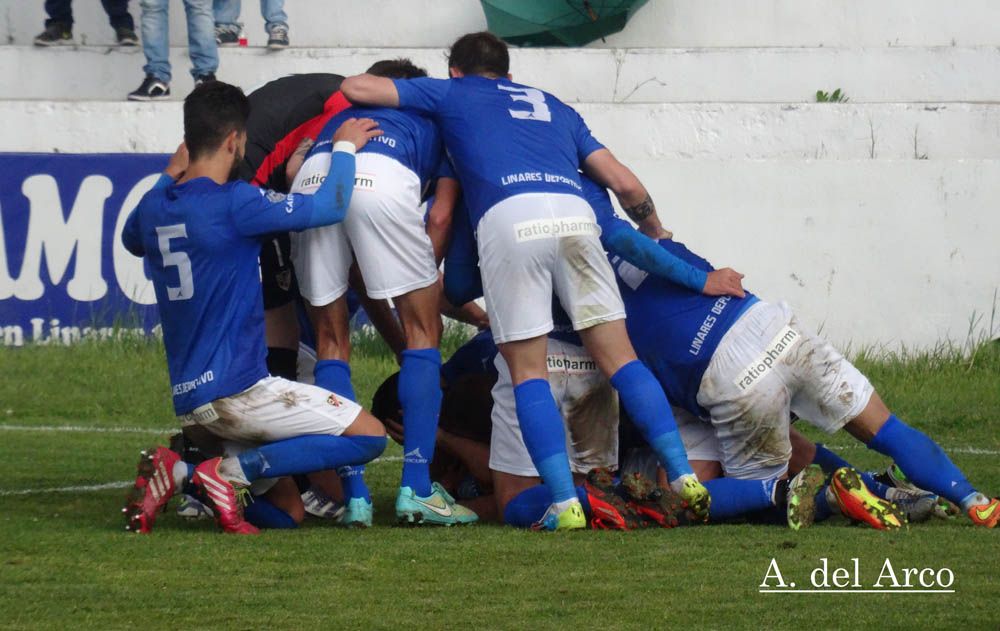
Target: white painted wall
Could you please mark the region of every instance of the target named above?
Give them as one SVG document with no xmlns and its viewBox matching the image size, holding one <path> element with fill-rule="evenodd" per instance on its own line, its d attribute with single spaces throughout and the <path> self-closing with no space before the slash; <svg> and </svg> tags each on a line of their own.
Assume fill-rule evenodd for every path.
<svg viewBox="0 0 1000 631">
<path fill-rule="evenodd" d="M 569 103 L 612 102 L 643 103 L 734 102 L 798 103 L 815 101 L 815 91 L 841 88 L 853 102 L 1000 102 L 1000 48 L 994 47 L 900 47 L 868 49 L 795 48 L 637 49 L 513 49 L 511 70 L 515 80 L 550 91 Z M 47 49 L 9 46 L 0 48 L 0 99 L 121 100 L 142 81 L 143 54 L 93 47 Z M 408 56 L 435 76 L 447 76 L 443 49 L 425 48 L 386 49 L 299 48 L 273 53 L 261 48 L 222 49 L 218 78 L 249 89 L 282 74 L 311 72 L 360 73 L 380 58 Z M 193 88 L 186 48 L 171 49 L 173 99 L 181 99 Z"/>
<path fill-rule="evenodd" d="M 1000 42 L 1000 4 L 992 0 L 836 0 L 650 0 L 624 30 L 591 47 L 800 47 L 967 46 L 992 46 Z M 485 18 L 478 0 L 286 0 L 293 45 L 315 47 L 345 46 L 350 47 L 447 47 L 461 34 L 486 28 Z M 41 30 L 45 17 L 41 0 L 0 0 L 0 35 L 9 43 L 25 45 Z M 108 45 L 114 38 L 98 0 L 74 0 L 77 40 L 87 44 Z M 264 44 L 263 23 L 254 0 L 245 0 L 243 19 L 252 46 Z M 186 29 L 180 0 L 171 1 L 171 42 L 177 46 L 186 46 Z M 133 16 L 138 20 L 140 12 L 137 2 L 131 2 Z"/>
</svg>

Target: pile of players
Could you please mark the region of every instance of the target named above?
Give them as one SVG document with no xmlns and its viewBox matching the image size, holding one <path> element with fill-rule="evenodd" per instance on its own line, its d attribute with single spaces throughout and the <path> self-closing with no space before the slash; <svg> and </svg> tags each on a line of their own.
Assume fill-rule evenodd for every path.
<svg viewBox="0 0 1000 631">
<path fill-rule="evenodd" d="M 994 527 L 1000 519 L 1000 501 L 979 493 L 933 441 L 892 414 L 864 376 L 823 339 L 808 331 L 784 303 L 769 303 L 742 289 L 740 273 L 717 269 L 671 238 L 642 182 L 592 135 L 580 115 L 551 94 L 511 81 L 506 44 L 487 32 L 460 37 L 449 52 L 449 79 L 431 79 L 407 60 L 386 60 L 359 76 L 299 75 L 280 79 L 250 95 L 219 81 L 201 85 L 184 101 L 184 142 L 161 178 L 128 219 L 121 238 L 131 253 L 146 257 L 156 292 L 183 445 L 146 450 L 125 507 L 126 529 L 148 533 L 171 497 L 185 489 L 185 513 L 212 514 L 226 533 L 296 526 L 308 511 L 353 526 L 371 526 L 374 509 L 363 470 L 386 446 L 386 431 L 403 445 L 402 475 L 394 509 L 399 523 L 455 525 L 487 518 L 546 531 L 776 518 L 797 530 L 837 511 L 878 528 L 895 528 L 933 513 L 945 499 L 981 526 Z M 351 381 L 349 317 L 359 301 L 397 355 L 401 369 L 378 390 L 371 414 L 358 405 Z M 894 462 L 887 476 L 864 473 L 791 429 L 792 414 L 829 433 L 842 429 Z M 443 311 L 486 328 L 445 365 L 439 352 Z M 300 339 L 309 337 L 315 353 L 312 369 L 301 367 Z M 609 191 L 638 228 L 615 215 Z M 306 318 L 301 327 L 296 317 L 296 293 Z M 472 301 L 485 297 L 485 314 Z"/>
</svg>

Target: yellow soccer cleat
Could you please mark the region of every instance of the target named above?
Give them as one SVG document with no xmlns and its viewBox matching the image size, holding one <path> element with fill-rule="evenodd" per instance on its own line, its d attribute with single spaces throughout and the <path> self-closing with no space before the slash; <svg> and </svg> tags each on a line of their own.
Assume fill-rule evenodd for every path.
<svg viewBox="0 0 1000 631">
<path fill-rule="evenodd" d="M 579 501 L 574 501 L 570 506 L 562 511 L 557 513 L 554 505 L 550 505 L 546 512 L 541 519 L 532 526 L 532 530 L 544 530 L 553 531 L 576 530 L 585 529 L 587 526 L 587 520 L 582 507 Z"/>
<path fill-rule="evenodd" d="M 709 516 L 711 501 L 711 497 L 709 492 L 694 474 L 689 474 L 671 482 L 671 486 L 676 493 L 686 502 L 689 510 L 699 519 L 706 522 L 709 520 Z"/>
<path fill-rule="evenodd" d="M 856 470 L 848 467 L 843 467 L 834 472 L 830 484 L 830 488 L 842 513 L 850 519 L 865 523 L 880 530 L 898 529 L 907 524 L 905 513 L 895 504 L 873 494 L 867 487 Z"/>
</svg>

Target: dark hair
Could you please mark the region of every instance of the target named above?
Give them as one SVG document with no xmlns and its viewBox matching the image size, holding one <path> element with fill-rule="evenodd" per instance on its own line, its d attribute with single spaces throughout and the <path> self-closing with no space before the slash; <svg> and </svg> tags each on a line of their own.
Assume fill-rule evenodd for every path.
<svg viewBox="0 0 1000 631">
<path fill-rule="evenodd" d="M 398 395 L 399 371 L 389 376 L 378 388 L 374 394 L 371 409 L 372 415 L 382 422 L 390 419 L 401 424 L 402 420 L 400 412 L 402 407 Z"/>
<path fill-rule="evenodd" d="M 248 99 L 239 87 L 217 81 L 207 81 L 198 86 L 184 99 L 184 138 L 191 161 L 213 152 L 219 148 L 228 134 L 233 131 L 241 132 L 245 130 L 250 108 Z"/>
<path fill-rule="evenodd" d="M 394 79 L 411 79 L 424 77 L 428 76 L 426 70 L 417 66 L 409 58 L 399 58 L 376 61 L 366 72 L 369 74 Z"/>
<path fill-rule="evenodd" d="M 505 76 L 509 73 L 509 55 L 507 45 L 500 39 L 487 31 L 467 34 L 458 39 L 451 47 L 448 60 L 449 67 L 456 68 L 466 75 L 484 75 Z"/>
</svg>

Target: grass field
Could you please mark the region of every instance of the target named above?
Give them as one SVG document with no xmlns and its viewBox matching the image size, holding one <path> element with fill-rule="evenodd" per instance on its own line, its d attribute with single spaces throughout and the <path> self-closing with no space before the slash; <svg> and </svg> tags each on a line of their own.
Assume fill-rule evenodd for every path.
<svg viewBox="0 0 1000 631">
<path fill-rule="evenodd" d="M 431 628 L 464 627 L 516 629 L 535 628 L 998 628 L 1000 532 L 975 529 L 966 521 L 927 523 L 894 533 L 882 533 L 833 521 L 796 533 L 777 527 L 738 525 L 637 532 L 530 533 L 486 524 L 463 529 L 402 529 L 389 526 L 399 462 L 388 459 L 369 466 L 379 525 L 368 531 L 346 531 L 309 522 L 302 529 L 242 538 L 219 535 L 209 523 L 188 524 L 169 512 L 151 537 L 125 534 L 119 510 L 139 449 L 165 437 L 174 427 L 162 348 L 154 342 L 126 342 L 0 350 L 0 628 Z M 948 353 L 858 360 L 897 415 L 935 436 L 985 492 L 1000 492 L 1000 348 L 994 343 L 981 346 L 972 362 Z M 949 568 L 954 574 L 953 594 L 760 594 L 757 590 L 773 557 L 787 580 L 805 586 L 823 557 L 834 567 L 859 559 L 862 586 L 871 587 L 888 557 L 894 568 Z M 371 345 L 354 367 L 356 389 L 365 402 L 395 364 Z M 885 461 L 838 435 L 827 440 L 858 466 L 873 467 Z M 385 455 L 400 455 L 392 445 Z"/>
</svg>

